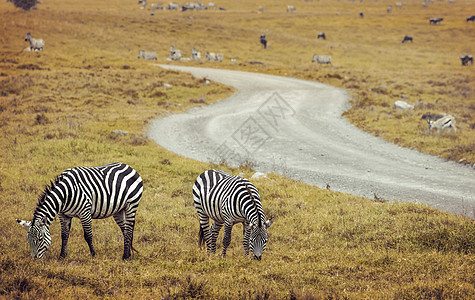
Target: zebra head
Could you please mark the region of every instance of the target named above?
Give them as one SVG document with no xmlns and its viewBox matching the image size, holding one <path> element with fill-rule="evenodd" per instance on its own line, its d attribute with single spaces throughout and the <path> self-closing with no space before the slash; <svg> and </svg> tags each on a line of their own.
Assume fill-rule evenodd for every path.
<svg viewBox="0 0 475 300">
<path fill-rule="evenodd" d="M 250 223 L 250 232 L 249 247 L 250 251 L 254 254 L 254 259 L 261 260 L 264 251 L 266 247 L 267 241 L 267 229 L 271 226 L 273 222 L 273 217 L 263 224 L 260 221 L 259 224 Z"/>
<path fill-rule="evenodd" d="M 30 32 L 28 32 L 25 38 L 25 41 L 30 41 L 31 37 L 31 36 Z"/>
<path fill-rule="evenodd" d="M 31 253 L 32 258 L 42 258 L 51 244 L 51 237 L 48 226 L 46 224 L 46 217 L 32 221 L 26 221 L 17 219 L 17 222 L 24 227 L 28 228 L 27 239 L 30 245 Z"/>
</svg>

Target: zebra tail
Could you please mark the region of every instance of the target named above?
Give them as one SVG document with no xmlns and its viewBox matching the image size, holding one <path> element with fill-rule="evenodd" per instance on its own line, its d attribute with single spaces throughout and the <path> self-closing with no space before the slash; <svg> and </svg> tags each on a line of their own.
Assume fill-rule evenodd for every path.
<svg viewBox="0 0 475 300">
<path fill-rule="evenodd" d="M 201 248 L 204 243 L 204 232 L 201 226 L 200 225 L 199 236 L 199 247 Z"/>
<path fill-rule="evenodd" d="M 132 244 L 131 245 L 131 249 L 137 253 L 139 253 L 139 251 L 134 248 Z"/>
</svg>

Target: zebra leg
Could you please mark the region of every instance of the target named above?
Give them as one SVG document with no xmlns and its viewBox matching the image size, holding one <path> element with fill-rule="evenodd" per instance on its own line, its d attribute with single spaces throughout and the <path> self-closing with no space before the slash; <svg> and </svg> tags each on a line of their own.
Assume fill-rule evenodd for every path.
<svg viewBox="0 0 475 300">
<path fill-rule="evenodd" d="M 243 240 L 244 252 L 245 256 L 248 256 L 249 254 L 249 245 L 250 233 L 250 229 L 249 225 L 244 222 L 243 223 Z"/>
<path fill-rule="evenodd" d="M 231 235 L 233 224 L 231 223 L 227 223 L 227 221 L 224 225 L 225 230 L 223 242 L 223 251 L 222 253 L 224 258 L 226 255 L 226 251 L 231 241 Z"/>
<path fill-rule="evenodd" d="M 132 243 L 133 241 L 133 234 L 135 222 L 135 216 L 136 210 L 131 210 L 129 205 L 125 208 L 112 216 L 120 228 L 123 234 L 124 238 L 124 247 L 123 260 L 129 259 L 131 255 L 131 249 L 133 249 Z"/>
<path fill-rule="evenodd" d="M 84 215 L 80 217 L 84 232 L 84 237 L 89 247 L 92 256 L 93 258 L 96 254 L 96 253 L 93 246 L 92 240 L 93 236 L 92 233 L 91 216 L 89 211 L 87 211 Z"/>
<path fill-rule="evenodd" d="M 204 215 L 200 215 L 200 245 L 202 244 L 202 240 L 204 240 L 207 248 L 207 252 L 210 253 L 215 253 L 210 249 L 212 249 L 211 242 L 211 234 L 209 226 L 209 217 Z M 214 246 L 214 249 L 216 249 L 216 246 Z"/>
<path fill-rule="evenodd" d="M 219 232 L 222 227 L 224 223 L 214 221 L 211 229 L 211 240 L 210 242 L 212 254 L 216 252 L 216 248 L 217 238 L 219 234 Z"/>
<path fill-rule="evenodd" d="M 72 218 L 67 216 L 63 214 L 59 214 L 59 217 L 61 225 L 61 234 L 62 244 L 60 256 L 59 258 L 61 259 L 66 257 L 67 255 L 67 246 L 71 224 Z"/>
</svg>

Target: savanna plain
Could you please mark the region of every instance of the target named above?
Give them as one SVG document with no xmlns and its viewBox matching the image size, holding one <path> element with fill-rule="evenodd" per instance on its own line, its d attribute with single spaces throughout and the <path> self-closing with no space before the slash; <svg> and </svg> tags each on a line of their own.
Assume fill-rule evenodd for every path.
<svg viewBox="0 0 475 300">
<path fill-rule="evenodd" d="M 166 62 L 171 44 L 189 57 L 193 46 L 204 55 L 207 51 L 224 53 L 224 62 L 173 62 L 178 64 L 266 73 L 323 82 L 349 90 L 351 108 L 344 116 L 356 126 L 390 142 L 464 164 L 475 164 L 475 120 L 474 65 L 461 66 L 459 55 L 473 54 L 475 24 L 465 19 L 475 13 L 475 5 L 467 1 L 436 1 L 423 8 L 420 1 L 406 1 L 402 8 L 387 0 L 354 2 L 346 1 L 216 1 L 228 10 L 182 11 L 141 10 L 136 0 L 99 1 L 43 0 L 36 10 L 24 11 L 3 0 L 0 4 L 0 226 L 0 298 L 28 298 L 261 299 L 473 299 L 475 295 L 475 228 L 473 208 L 467 206 L 467 216 L 457 216 L 419 204 L 363 198 L 311 186 L 274 174 L 253 182 L 260 192 L 266 217 L 276 217 L 262 261 L 254 261 L 243 256 L 241 225 L 236 225 L 227 257 L 209 255 L 197 246 L 199 223 L 192 201 L 191 189 L 196 176 L 206 169 L 219 168 L 236 175 L 242 172 L 249 178 L 254 172 L 250 164 L 236 168 L 186 159 L 161 148 L 145 136 L 151 120 L 224 99 L 234 92 L 233 88 L 155 66 Z M 78 219 L 73 220 L 67 258 L 58 261 L 61 241 L 58 217 L 51 225 L 52 245 L 42 260 L 31 260 L 25 230 L 16 223 L 15 218 L 30 219 L 39 196 L 47 184 L 64 170 L 74 166 L 96 166 L 118 161 L 129 164 L 139 172 L 144 180 L 144 192 L 136 218 L 134 246 L 138 251 L 127 261 L 122 261 L 122 234 L 112 218 L 92 221 L 96 258 L 91 257 Z M 420 116 L 425 113 L 450 113 L 456 120 L 457 132 L 429 135 L 427 124 Z M 26 32 L 45 40 L 44 51 L 24 51 Z M 312 54 L 331 55 L 332 65 L 317 65 L 311 62 Z M 137 59 L 138 50 L 157 51 L 158 62 Z M 396 100 L 403 100 L 415 106 L 412 110 L 398 110 L 391 108 Z M 268 41 L 266 50 L 259 43 L 260 33 L 265 33 Z M 430 17 L 445 17 L 439 25 L 429 25 Z M 413 35 L 414 42 L 400 43 L 404 35 Z M 296 13 L 286 13 L 286 5 L 295 5 Z M 326 32 L 326 40 L 316 39 L 318 32 Z M 385 11 L 392 4 L 392 13 Z"/>
</svg>

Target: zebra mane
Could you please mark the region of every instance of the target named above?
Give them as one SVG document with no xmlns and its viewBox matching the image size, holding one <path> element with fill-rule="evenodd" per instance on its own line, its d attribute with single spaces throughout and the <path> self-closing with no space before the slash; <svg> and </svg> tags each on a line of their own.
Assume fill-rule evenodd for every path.
<svg viewBox="0 0 475 300">
<path fill-rule="evenodd" d="M 257 215 L 258 219 L 258 226 L 259 228 L 262 227 L 261 217 L 260 212 L 257 206 L 256 201 L 254 198 L 250 189 L 246 182 L 245 181 L 245 186 L 250 196 L 252 203 L 253 203 L 256 210 Z"/>
<path fill-rule="evenodd" d="M 44 190 L 40 195 L 38 198 L 38 202 L 34 212 L 34 215 L 33 220 L 37 214 L 39 207 L 41 207 L 46 201 L 47 196 L 48 196 L 55 186 L 61 181 L 62 177 L 63 176 L 59 175 L 52 181 L 50 181 L 50 184 L 46 186 Z"/>
</svg>

